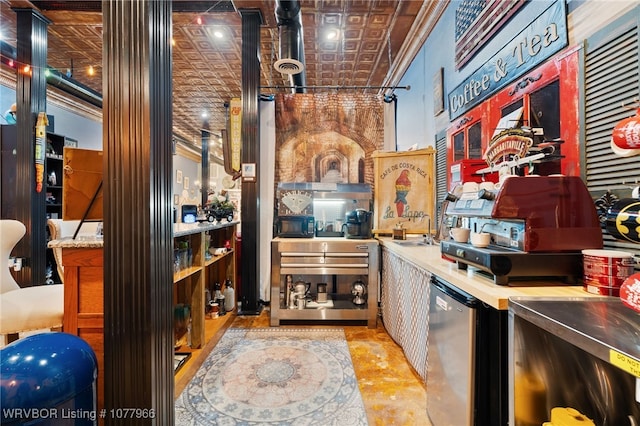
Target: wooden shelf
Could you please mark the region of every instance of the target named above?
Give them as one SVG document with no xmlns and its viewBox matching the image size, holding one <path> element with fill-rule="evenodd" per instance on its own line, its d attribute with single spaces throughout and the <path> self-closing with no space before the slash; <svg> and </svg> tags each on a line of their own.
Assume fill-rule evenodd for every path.
<svg viewBox="0 0 640 426">
<path fill-rule="evenodd" d="M 186 230 L 174 225 L 174 236 L 177 228 L 181 233 L 174 240 L 188 239 L 192 250 L 193 266 L 174 276 L 173 293 L 174 304 L 182 303 L 189 304 L 191 308 L 191 347 L 173 347 L 175 352 L 191 352 L 191 356 L 185 362 L 175 375 L 176 383 L 183 389 L 212 348 L 235 317 L 235 311 L 214 319 L 205 319 L 205 288 L 208 280 L 218 280 L 224 276 L 229 276 L 235 284 L 235 256 L 230 255 L 233 251 L 224 256 L 217 257 L 216 262 L 204 266 L 204 256 L 205 236 L 210 232 L 216 239 L 216 245 L 221 240 L 231 239 L 231 245 L 236 244 L 234 239 L 236 222 L 225 226 L 212 228 L 205 227 Z M 103 248 L 79 247 L 63 247 L 63 262 L 65 266 L 65 309 L 63 323 L 63 331 L 80 336 L 90 344 L 96 355 L 98 362 L 98 407 L 103 406 L 104 362 L 103 308 L 104 304 L 103 263 Z"/>
<path fill-rule="evenodd" d="M 200 266 L 193 266 L 186 268 L 176 273 L 174 273 L 173 280 L 174 283 L 177 283 L 182 280 L 194 274 L 202 271 L 202 267 Z"/>
<path fill-rule="evenodd" d="M 190 349 L 191 355 L 185 362 L 181 368 L 175 373 L 174 399 L 179 396 L 201 366 L 213 348 L 219 341 L 222 337 L 224 333 L 231 325 L 236 316 L 236 310 L 233 311 L 221 317 L 205 320 L 205 340 L 206 344 L 200 349 Z M 179 347 L 175 352 L 186 352 L 185 347 Z"/>
<path fill-rule="evenodd" d="M 226 226 L 214 227 L 195 227 L 189 231 L 184 230 L 174 237 L 174 247 L 178 250 L 187 249 L 191 251 L 192 261 L 192 266 L 175 273 L 173 277 L 174 287 L 174 303 L 181 303 L 188 304 L 191 309 L 191 347 L 199 349 L 207 344 L 205 312 L 206 305 L 205 294 L 207 288 L 212 296 L 214 292 L 213 285 L 217 282 L 221 283 L 228 277 L 235 284 L 235 240 L 235 223 Z M 210 239 L 212 246 L 222 247 L 228 240 L 232 248 L 223 255 L 213 257 L 206 261 L 204 255 L 209 244 Z"/>
<path fill-rule="evenodd" d="M 225 254 L 219 255 L 213 255 L 211 259 L 205 260 L 205 266 L 209 266 L 217 262 L 222 260 L 226 257 L 231 255 L 235 252 L 234 251 L 233 249 L 229 249 Z"/>
</svg>

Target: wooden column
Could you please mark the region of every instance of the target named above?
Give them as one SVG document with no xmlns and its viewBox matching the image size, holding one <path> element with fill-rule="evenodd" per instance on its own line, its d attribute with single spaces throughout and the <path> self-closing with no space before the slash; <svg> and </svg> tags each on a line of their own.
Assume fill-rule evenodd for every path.
<svg viewBox="0 0 640 426">
<path fill-rule="evenodd" d="M 203 208 L 207 203 L 208 196 L 210 175 L 209 148 L 210 140 L 211 136 L 209 131 L 202 129 L 201 132 L 201 178 L 201 204 Z"/>
<path fill-rule="evenodd" d="M 263 21 L 260 11 L 254 9 L 240 10 L 242 21 L 242 133 L 242 164 L 256 164 L 256 177 L 259 176 L 259 108 L 258 104 L 260 76 L 260 26 Z M 239 291 L 239 297 L 242 304 L 242 309 L 239 314 L 255 314 L 260 313 L 258 267 L 259 262 L 258 247 L 259 223 L 259 180 L 247 181 L 243 176 L 241 201 L 242 223 L 241 260 L 242 264 L 241 285 Z"/>
<path fill-rule="evenodd" d="M 108 418 L 106 424 L 145 424 L 170 425 L 174 422 L 172 247 L 172 137 L 171 0 L 104 0 L 102 4 L 103 20 L 103 71 L 104 227 L 104 297 L 105 409 L 130 408 L 154 410 L 153 418 Z"/>
<path fill-rule="evenodd" d="M 45 74 L 47 58 L 47 29 L 49 21 L 33 9 L 15 9 L 17 16 L 17 48 L 16 52 L 17 66 L 16 94 L 17 114 L 16 181 L 16 219 L 26 225 L 26 235 L 18 244 L 14 253 L 19 257 L 26 258 L 26 262 L 16 278 L 21 287 L 44 284 L 46 272 L 46 218 L 45 191 L 36 192 L 35 153 L 35 126 L 38 112 L 46 112 L 46 78 Z"/>
</svg>

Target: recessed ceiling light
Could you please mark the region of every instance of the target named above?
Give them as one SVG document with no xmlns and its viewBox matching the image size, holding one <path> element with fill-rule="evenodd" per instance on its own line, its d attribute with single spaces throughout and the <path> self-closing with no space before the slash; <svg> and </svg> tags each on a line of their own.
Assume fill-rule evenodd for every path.
<svg viewBox="0 0 640 426">
<path fill-rule="evenodd" d="M 206 118 L 208 117 L 208 113 L 205 111 L 203 112 L 202 112 L 201 116 L 202 118 Z"/>
<path fill-rule="evenodd" d="M 325 37 L 328 40 L 336 40 L 338 39 L 340 34 L 338 29 L 331 29 L 327 31 Z"/>
<path fill-rule="evenodd" d="M 216 38 L 220 38 L 220 39 L 224 37 L 224 33 L 220 30 L 214 30 L 214 32 L 213 33 Z"/>
</svg>

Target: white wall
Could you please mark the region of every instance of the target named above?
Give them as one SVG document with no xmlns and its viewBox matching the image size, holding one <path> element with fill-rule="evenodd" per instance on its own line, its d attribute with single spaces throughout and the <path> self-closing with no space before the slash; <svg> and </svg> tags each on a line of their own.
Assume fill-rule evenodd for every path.
<svg viewBox="0 0 640 426">
<path fill-rule="evenodd" d="M 74 139 L 78 141 L 79 147 L 87 149 L 102 150 L 102 122 L 88 119 L 59 106 L 48 99 L 47 106 L 47 115 L 54 115 L 54 133 Z M 0 112 L 5 113 L 16 100 L 15 89 L 0 85 Z M 0 120 L 0 124 L 6 124 L 5 120 Z"/>
<path fill-rule="evenodd" d="M 54 133 L 77 140 L 79 148 L 98 150 L 102 150 L 103 146 L 102 137 L 102 121 L 92 120 L 84 116 L 72 112 L 48 99 L 47 104 L 47 115 L 54 115 Z M 195 184 L 200 180 L 201 171 L 200 162 L 178 155 L 173 155 L 173 193 L 178 195 L 180 204 L 201 204 L 200 188 Z M 0 84 L 0 114 L 4 114 L 16 100 L 15 89 Z M 210 163 L 210 173 L 213 177 L 218 190 L 222 188 L 221 180 L 226 174 L 223 167 L 217 164 Z M 177 169 L 181 171 L 183 176 L 181 184 L 176 182 Z M 189 179 L 189 189 L 184 189 L 184 177 Z M 0 124 L 7 124 L 4 120 L 0 118 Z"/>
</svg>

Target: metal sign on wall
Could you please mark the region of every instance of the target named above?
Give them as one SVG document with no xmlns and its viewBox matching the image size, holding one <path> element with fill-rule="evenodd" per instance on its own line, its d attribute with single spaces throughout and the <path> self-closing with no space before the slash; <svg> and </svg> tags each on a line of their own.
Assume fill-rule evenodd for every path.
<svg viewBox="0 0 640 426">
<path fill-rule="evenodd" d="M 566 9 L 565 2 L 561 0 L 554 3 L 543 12 L 487 62 L 448 94 L 450 120 L 453 120 L 508 84 L 532 69 L 568 45 L 568 36 L 566 20 Z"/>
</svg>

